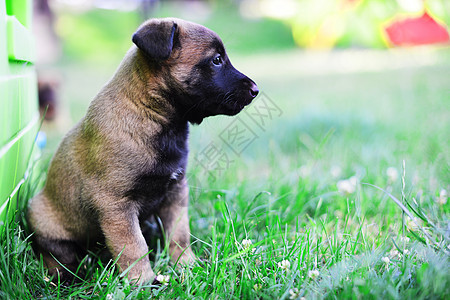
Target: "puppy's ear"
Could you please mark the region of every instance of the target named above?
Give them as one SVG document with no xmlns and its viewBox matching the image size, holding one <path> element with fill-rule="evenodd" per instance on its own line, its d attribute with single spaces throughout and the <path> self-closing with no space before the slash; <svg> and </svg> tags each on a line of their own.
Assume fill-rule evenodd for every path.
<svg viewBox="0 0 450 300">
<path fill-rule="evenodd" d="M 153 20 L 143 25 L 133 34 L 132 39 L 133 43 L 151 59 L 157 61 L 167 60 L 170 57 L 173 47 L 175 33 L 178 25 L 173 21 L 165 21 Z"/>
</svg>

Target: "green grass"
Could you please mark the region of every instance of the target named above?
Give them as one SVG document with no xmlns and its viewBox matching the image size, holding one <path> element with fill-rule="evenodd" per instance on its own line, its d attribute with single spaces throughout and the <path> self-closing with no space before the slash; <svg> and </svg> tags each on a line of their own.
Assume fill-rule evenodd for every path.
<svg viewBox="0 0 450 300">
<path fill-rule="evenodd" d="M 165 299 L 183 298 L 210 299 L 282 299 L 295 298 L 444 299 L 450 294 L 449 250 L 449 204 L 438 203 L 441 189 L 450 190 L 449 164 L 450 58 L 449 49 L 435 50 L 418 49 L 389 52 L 360 51 L 327 53 L 305 53 L 294 51 L 274 55 L 232 56 L 233 64 L 257 81 L 264 94 L 246 111 L 251 114 L 263 99 L 275 102 L 280 111 L 259 128 L 244 111 L 239 118 L 258 136 L 238 156 L 226 145 L 232 143 L 227 130 L 235 118 L 214 117 L 191 129 L 189 177 L 191 192 L 190 212 L 193 250 L 202 260 L 190 268 L 179 268 L 170 264 L 164 246 L 157 247 L 151 254 L 154 272 L 170 276 L 169 285 L 132 287 L 110 263 L 106 265 L 91 255 L 85 259 L 82 266 L 87 272 L 85 282 L 68 288 L 50 283 L 42 266 L 32 253 L 23 222 L 10 223 L 2 233 L 0 256 L 0 298 L 11 299 L 57 298 L 66 299 L 146 299 L 150 297 Z M 82 115 L 90 98 L 110 74 L 109 69 L 99 70 L 92 67 L 67 65 L 65 71 L 68 83 L 64 94 L 74 109 L 71 113 L 74 121 Z M 218 171 L 216 161 L 202 161 L 202 152 L 211 143 L 224 151 L 230 162 L 226 169 Z M 338 182 L 353 176 L 357 178 L 354 192 L 344 194 L 337 189 Z M 399 176 L 390 179 L 386 173 L 389 167 L 395 167 Z M 93 83 L 82 90 L 77 88 L 79 80 L 89 80 Z M 25 201 L 36 187 L 31 187 L 21 195 Z M 23 220 L 23 206 L 16 216 L 19 221 Z M 282 260 L 289 261 L 289 268 L 282 268 Z M 415 216 L 417 224 L 409 220 L 408 214 Z M 206 171 L 196 160 L 208 165 Z M 404 203 L 404 212 L 395 201 Z"/>
</svg>

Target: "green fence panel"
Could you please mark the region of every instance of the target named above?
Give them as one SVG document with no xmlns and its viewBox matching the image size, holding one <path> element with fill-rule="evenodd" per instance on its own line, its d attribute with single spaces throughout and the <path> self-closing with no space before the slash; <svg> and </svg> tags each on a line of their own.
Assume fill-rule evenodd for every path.
<svg viewBox="0 0 450 300">
<path fill-rule="evenodd" d="M 33 36 L 31 30 L 32 4 L 31 0 L 0 0 L 0 225 L 11 219 L 17 206 L 17 195 L 20 188 L 27 179 L 26 175 L 34 145 L 39 123 L 39 118 L 37 94 L 37 79 L 34 65 L 35 55 Z"/>
</svg>

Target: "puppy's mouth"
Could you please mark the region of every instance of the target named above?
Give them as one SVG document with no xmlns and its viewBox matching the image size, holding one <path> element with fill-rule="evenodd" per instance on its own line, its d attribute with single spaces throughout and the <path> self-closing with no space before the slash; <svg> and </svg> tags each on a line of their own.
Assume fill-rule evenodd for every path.
<svg viewBox="0 0 450 300">
<path fill-rule="evenodd" d="M 200 124 L 204 118 L 217 115 L 223 115 L 234 116 L 243 110 L 247 105 L 251 104 L 258 94 L 259 90 L 255 83 L 252 80 L 248 79 L 238 89 L 231 92 L 221 94 L 219 97 L 212 95 L 208 98 L 189 107 L 185 113 L 185 115 L 188 121 L 194 124 Z M 213 99 L 216 101 L 211 101 Z"/>
<path fill-rule="evenodd" d="M 245 106 L 251 104 L 255 97 L 259 94 L 259 90 L 255 83 L 252 80 L 250 83 L 250 87 L 239 93 L 239 97 L 230 101 L 225 100 L 223 104 L 223 107 L 225 111 L 224 114 L 229 115 L 234 115 L 238 113 L 243 110 Z"/>
<path fill-rule="evenodd" d="M 237 102 L 236 104 L 236 108 L 239 112 L 240 111 L 250 104 L 251 104 L 253 99 L 249 99 L 249 100 Z"/>
<path fill-rule="evenodd" d="M 231 102 L 231 103 L 222 104 L 220 110 L 221 108 L 221 112 L 219 113 L 232 116 L 237 114 L 241 111 L 248 105 L 253 101 L 251 100 L 244 100 L 244 101 L 240 99 L 241 100 Z"/>
</svg>

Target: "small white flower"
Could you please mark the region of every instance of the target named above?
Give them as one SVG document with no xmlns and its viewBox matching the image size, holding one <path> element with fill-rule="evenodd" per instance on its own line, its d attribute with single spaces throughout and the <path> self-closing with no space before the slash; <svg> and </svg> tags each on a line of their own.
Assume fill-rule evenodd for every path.
<svg viewBox="0 0 450 300">
<path fill-rule="evenodd" d="M 113 300 L 114 299 L 114 295 L 112 294 L 107 294 L 106 297 L 107 300 Z"/>
<path fill-rule="evenodd" d="M 399 176 L 398 170 L 394 167 L 390 167 L 386 169 L 386 174 L 388 178 L 388 182 L 391 183 L 392 183 L 396 182 Z"/>
<path fill-rule="evenodd" d="M 280 262 L 278 262 L 278 267 L 286 271 L 288 271 L 290 267 L 290 262 L 287 260 L 283 260 Z"/>
<path fill-rule="evenodd" d="M 410 238 L 406 237 L 407 236 L 402 236 L 401 238 L 400 236 L 400 241 L 405 243 L 409 243 L 410 242 Z"/>
<path fill-rule="evenodd" d="M 382 261 L 385 265 L 386 270 L 390 269 L 389 268 L 390 261 L 389 257 L 382 257 L 381 259 Z M 400 252 L 398 255 L 400 256 Z"/>
<path fill-rule="evenodd" d="M 410 253 L 411 252 L 407 249 L 404 249 L 403 254 L 405 255 L 409 255 Z"/>
<path fill-rule="evenodd" d="M 156 278 L 156 280 L 162 284 L 163 285 L 167 285 L 169 284 L 170 276 L 171 275 L 165 275 L 159 274 Z"/>
<path fill-rule="evenodd" d="M 356 191 L 357 179 L 357 178 L 353 176 L 353 177 L 350 178 L 345 180 L 341 180 L 337 182 L 337 186 L 338 190 L 341 194 L 346 195 L 352 194 Z"/>
<path fill-rule="evenodd" d="M 444 189 L 443 188 L 440 192 L 439 197 L 437 202 L 439 203 L 437 204 L 443 205 L 447 203 L 447 201 L 448 195 L 446 190 Z"/>
<path fill-rule="evenodd" d="M 295 299 L 299 296 L 299 292 L 298 288 L 293 288 L 295 289 L 290 289 L 289 292 L 290 296 L 289 299 Z"/>
<path fill-rule="evenodd" d="M 252 244 L 252 241 L 249 239 L 243 239 L 242 244 L 243 248 L 246 249 L 250 248 Z"/>
<path fill-rule="evenodd" d="M 309 277 L 314 280 L 321 274 L 319 272 L 316 268 L 315 270 L 312 270 L 308 271 L 308 277 Z"/>
<path fill-rule="evenodd" d="M 397 249 L 397 248 L 394 247 L 389 253 L 390 256 L 394 258 L 395 257 L 401 258 L 401 254 L 400 253 Z"/>
</svg>

